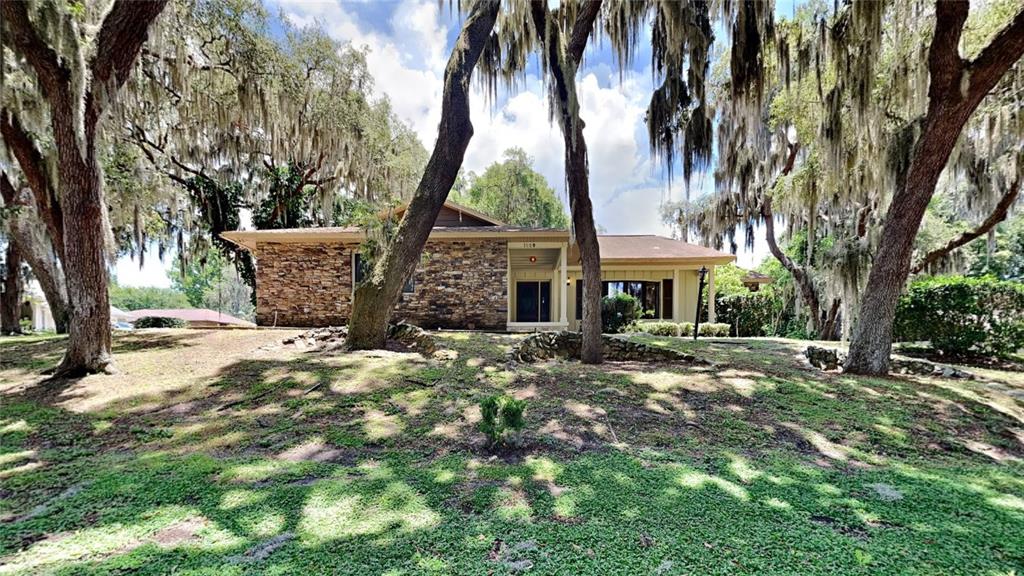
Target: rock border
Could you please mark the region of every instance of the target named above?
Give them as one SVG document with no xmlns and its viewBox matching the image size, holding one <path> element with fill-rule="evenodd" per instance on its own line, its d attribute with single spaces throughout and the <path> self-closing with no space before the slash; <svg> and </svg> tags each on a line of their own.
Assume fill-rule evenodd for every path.
<svg viewBox="0 0 1024 576">
<path fill-rule="evenodd" d="M 535 332 L 514 346 L 509 354 L 511 362 L 531 363 L 556 358 L 579 358 L 582 345 L 582 337 L 580 333 L 567 331 Z M 603 334 L 603 358 L 612 361 L 681 362 L 697 365 L 712 365 L 708 361 L 690 354 L 670 349 L 628 340 L 619 336 Z"/>
<path fill-rule="evenodd" d="M 893 357 L 890 361 L 890 374 L 914 375 L 969 380 L 973 380 L 977 378 L 975 374 L 949 365 L 938 364 L 927 360 Z M 845 362 L 847 355 L 839 350 L 810 345 L 805 349 L 804 354 L 812 366 L 824 371 L 837 371 Z"/>
</svg>

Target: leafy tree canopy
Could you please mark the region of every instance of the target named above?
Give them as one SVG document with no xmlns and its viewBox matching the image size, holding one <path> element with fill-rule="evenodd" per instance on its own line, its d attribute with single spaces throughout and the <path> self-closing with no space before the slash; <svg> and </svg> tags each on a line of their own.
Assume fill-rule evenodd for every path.
<svg viewBox="0 0 1024 576">
<path fill-rule="evenodd" d="M 192 307 L 184 294 L 177 290 L 169 288 L 121 286 L 114 280 L 109 287 L 110 301 L 112 306 L 128 311 L 146 309 L 179 308 L 188 308 Z"/>
<path fill-rule="evenodd" d="M 510 148 L 504 152 L 504 161 L 492 163 L 479 177 L 471 172 L 466 177 L 466 185 L 463 189 L 456 188 L 453 195 L 454 201 L 490 215 L 507 224 L 517 226 L 552 228 L 568 228 L 569 222 L 564 206 L 544 177 L 533 169 L 533 159 L 520 148 Z"/>
</svg>

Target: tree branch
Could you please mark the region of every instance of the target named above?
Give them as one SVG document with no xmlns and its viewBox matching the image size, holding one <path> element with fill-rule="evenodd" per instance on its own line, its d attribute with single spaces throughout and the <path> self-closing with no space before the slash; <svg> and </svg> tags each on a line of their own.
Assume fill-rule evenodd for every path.
<svg viewBox="0 0 1024 576">
<path fill-rule="evenodd" d="M 601 9 L 602 0 L 586 0 L 580 9 L 575 20 L 567 47 L 567 54 L 572 58 L 574 63 L 578 65 L 581 60 L 590 35 L 594 27 L 594 22 L 600 13 Z"/>
<path fill-rule="evenodd" d="M 107 99 L 101 95 L 116 93 L 126 80 L 143 45 L 147 38 L 150 25 L 165 7 L 167 0 L 116 0 L 114 5 L 104 19 L 96 41 L 96 55 L 90 65 L 92 80 L 86 99 L 87 122 L 95 123 L 102 113 Z"/>
<path fill-rule="evenodd" d="M 44 159 L 32 139 L 21 124 L 17 115 L 4 107 L 0 112 L 0 133 L 7 149 L 15 158 L 35 198 L 37 209 L 46 226 L 60 257 L 64 257 L 63 244 L 63 213 L 59 203 L 57 190 L 50 181 L 46 171 Z"/>
<path fill-rule="evenodd" d="M 48 98 L 54 97 L 67 88 L 70 78 L 70 72 L 60 64 L 57 54 L 37 33 L 28 15 L 29 2 L 13 1 L 0 2 L 0 14 L 4 23 L 4 43 L 10 45 L 27 60 L 34 70 Z"/>
<path fill-rule="evenodd" d="M 934 33 L 929 50 L 928 67 L 932 78 L 929 87 L 929 100 L 936 103 L 951 90 L 959 93 L 961 78 L 965 64 L 959 53 L 959 42 L 969 11 L 969 0 L 936 0 L 935 5 L 936 21 Z"/>
<path fill-rule="evenodd" d="M 993 39 L 968 66 L 971 73 L 969 91 L 971 97 L 980 100 L 991 90 L 1008 69 L 1024 56 L 1024 8 L 1017 14 L 1011 23 L 1000 31 Z"/>
<path fill-rule="evenodd" d="M 964 232 L 949 241 L 942 247 L 929 252 L 911 270 L 911 274 L 918 274 L 929 266 L 942 259 L 951 252 L 984 235 L 1007 218 L 1009 210 L 1020 196 L 1021 180 L 1019 176 L 1012 184 L 993 210 L 983 223 L 973 230 Z"/>
</svg>

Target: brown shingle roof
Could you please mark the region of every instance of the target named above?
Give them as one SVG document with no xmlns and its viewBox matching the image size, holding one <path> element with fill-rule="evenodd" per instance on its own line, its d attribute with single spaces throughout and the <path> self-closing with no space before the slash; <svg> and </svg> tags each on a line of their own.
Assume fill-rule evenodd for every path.
<svg viewBox="0 0 1024 576">
<path fill-rule="evenodd" d="M 601 260 L 653 260 L 718 259 L 728 261 L 735 259 L 733 255 L 709 248 L 655 235 L 598 235 Z"/>
</svg>

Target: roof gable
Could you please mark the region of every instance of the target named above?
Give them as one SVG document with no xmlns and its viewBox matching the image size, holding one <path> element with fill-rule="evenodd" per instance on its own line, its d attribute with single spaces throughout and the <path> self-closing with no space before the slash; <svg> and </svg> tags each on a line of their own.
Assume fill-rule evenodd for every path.
<svg viewBox="0 0 1024 576">
<path fill-rule="evenodd" d="M 446 200 L 434 222 L 434 227 L 444 227 L 448 228 L 457 227 L 478 227 L 505 226 L 502 222 L 476 210 Z M 408 208 L 408 202 L 396 208 L 393 213 L 395 218 L 400 218 Z"/>
</svg>

